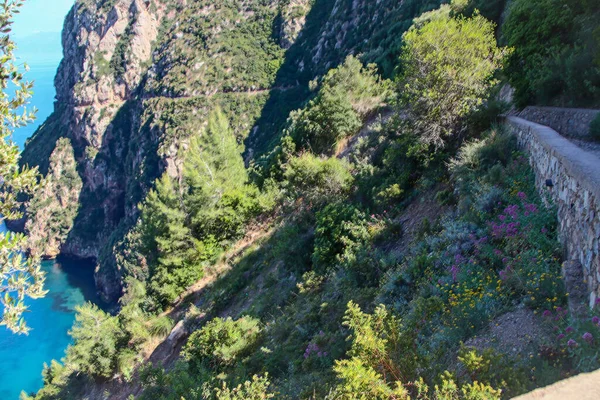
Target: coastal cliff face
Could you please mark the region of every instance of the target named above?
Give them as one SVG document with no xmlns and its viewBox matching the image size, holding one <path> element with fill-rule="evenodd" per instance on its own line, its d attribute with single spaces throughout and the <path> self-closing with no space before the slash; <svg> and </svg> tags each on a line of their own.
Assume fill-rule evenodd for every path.
<svg viewBox="0 0 600 400">
<path fill-rule="evenodd" d="M 49 170 L 42 183 L 42 188 L 37 194 L 31 203 L 29 209 L 31 217 L 27 222 L 25 228 L 28 234 L 31 245 L 31 252 L 35 255 L 50 257 L 57 257 L 61 252 L 61 248 L 73 226 L 74 219 L 77 214 L 79 206 L 79 198 L 82 187 L 82 182 L 76 170 L 76 162 L 70 140 L 66 138 L 61 138 L 56 142 L 56 147 L 51 156 Z"/>
<path fill-rule="evenodd" d="M 64 57 L 56 77 L 57 99 L 54 112 L 28 142 L 21 161 L 30 165 L 38 165 L 44 174 L 53 174 L 50 162 L 53 153 L 59 158 L 56 148 L 58 139 L 67 138 L 72 145 L 75 169 L 81 180 L 81 187 L 75 185 L 69 197 L 75 211 L 71 223 L 44 246 L 35 241 L 33 251 L 50 258 L 59 254 L 98 259 L 97 284 L 106 299 L 116 300 L 121 294 L 123 268 L 113 249 L 124 247 L 124 239 L 138 217 L 138 206 L 157 177 L 165 171 L 178 180 L 182 175 L 182 159 L 191 137 L 201 131 L 211 110 L 218 106 L 223 110 L 240 143 L 245 143 L 246 162 L 251 163 L 272 148 L 290 112 L 298 108 L 310 97 L 309 82 L 339 64 L 350 54 L 364 54 L 364 61 L 377 61 L 386 71 L 386 60 L 397 57 L 402 32 L 407 29 L 415 15 L 438 6 L 440 1 L 416 5 L 411 2 L 353 0 L 266 0 L 221 2 L 212 0 L 78 0 L 66 19 L 63 34 Z M 61 187 L 53 180 L 49 180 L 42 205 L 30 213 L 29 232 L 41 231 L 46 224 L 48 211 L 59 207 Z"/>
<path fill-rule="evenodd" d="M 64 58 L 60 65 L 55 81 L 57 94 L 54 113 L 29 141 L 22 159 L 29 164 L 38 164 L 43 172 L 47 172 L 49 156 L 53 151 L 59 138 L 67 137 L 72 144 L 77 166 L 77 171 L 83 182 L 79 195 L 80 206 L 70 234 L 60 240 L 63 253 L 79 257 L 97 257 L 99 248 L 124 214 L 124 196 L 125 186 L 124 163 L 128 155 L 127 140 L 131 126 L 115 126 L 116 115 L 135 113 L 131 107 L 124 111 L 125 104 L 132 98 L 140 83 L 152 50 L 152 43 L 156 38 L 161 17 L 160 9 L 156 4 L 138 0 L 121 0 L 101 3 L 78 1 L 66 18 L 63 34 Z M 47 253 L 41 249 L 37 249 L 46 256 L 54 256 L 53 252 Z"/>
</svg>

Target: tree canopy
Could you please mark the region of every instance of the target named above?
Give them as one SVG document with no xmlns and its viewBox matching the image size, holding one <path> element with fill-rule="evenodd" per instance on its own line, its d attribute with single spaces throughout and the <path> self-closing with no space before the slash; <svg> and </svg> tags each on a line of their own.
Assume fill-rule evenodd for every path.
<svg viewBox="0 0 600 400">
<path fill-rule="evenodd" d="M 29 111 L 26 107 L 31 96 L 33 84 L 26 81 L 14 59 L 15 44 L 10 35 L 13 16 L 23 4 L 23 0 L 10 0 L 0 4 L 0 79 L 0 158 L 0 222 L 21 218 L 25 204 L 20 196 L 33 194 L 38 184 L 38 175 L 37 168 L 23 168 L 19 167 L 20 151 L 18 147 L 10 138 L 15 128 L 24 126 L 34 118 L 35 110 Z M 28 258 L 23 255 L 27 247 L 27 239 L 24 234 L 0 233 L 0 261 L 1 275 L 0 290 L 4 293 L 0 300 L 4 308 L 0 324 L 17 333 L 27 333 L 29 329 L 21 315 L 28 309 L 24 302 L 26 297 L 35 298 L 43 297 L 45 293 L 43 287 L 45 278 L 37 258 L 33 257 Z"/>
<path fill-rule="evenodd" d="M 501 66 L 507 50 L 497 47 L 493 24 L 478 14 L 470 18 L 460 16 L 454 18 L 450 14 L 450 8 L 446 6 L 438 10 L 422 16 L 417 22 L 404 36 L 404 46 L 401 58 L 402 75 L 400 79 L 400 95 L 409 114 L 411 125 L 417 135 L 424 144 L 442 148 L 448 137 L 459 132 L 462 127 L 461 122 L 467 115 L 481 107 L 495 81 L 494 74 Z"/>
</svg>

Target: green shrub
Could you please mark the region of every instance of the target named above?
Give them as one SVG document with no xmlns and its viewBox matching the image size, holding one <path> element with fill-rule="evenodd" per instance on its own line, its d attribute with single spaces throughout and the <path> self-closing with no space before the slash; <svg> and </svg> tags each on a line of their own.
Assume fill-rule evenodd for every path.
<svg viewBox="0 0 600 400">
<path fill-rule="evenodd" d="M 302 147 L 318 154 L 331 154 L 338 140 L 352 135 L 358 132 L 362 124 L 358 115 L 354 110 L 347 96 L 342 93 L 334 93 L 330 94 L 324 94 L 317 99 L 310 102 L 306 109 L 292 112 L 290 116 L 290 126 L 289 131 L 295 142 L 300 143 Z"/>
<path fill-rule="evenodd" d="M 290 117 L 289 133 L 303 148 L 308 149 L 318 154 L 331 154 L 339 140 L 356 134 L 361 127 L 364 118 L 384 104 L 389 94 L 388 89 L 388 84 L 380 79 L 373 64 L 365 68 L 360 61 L 350 55 L 340 67 L 330 70 L 323 80 L 322 85 L 315 99 L 311 100 L 304 109 L 293 112 Z"/>
<path fill-rule="evenodd" d="M 194 368 L 199 369 L 203 366 L 213 369 L 221 369 L 235 364 L 242 357 L 252 350 L 260 337 L 261 333 L 260 321 L 251 317 L 243 317 L 235 321 L 231 317 L 226 319 L 216 318 L 209 322 L 200 330 L 195 332 L 189 337 L 188 341 L 183 350 L 183 356 Z"/>
<path fill-rule="evenodd" d="M 511 359 L 504 355 L 498 353 L 492 349 L 486 349 L 481 351 L 463 346 L 459 351 L 458 360 L 466 369 L 471 382 L 478 381 L 488 384 L 493 387 L 501 389 L 504 395 L 514 396 L 526 391 L 525 380 L 526 372 Z"/>
<path fill-rule="evenodd" d="M 462 118 L 479 109 L 494 84 L 493 75 L 501 65 L 507 51 L 497 47 L 493 24 L 480 15 L 469 18 L 451 18 L 447 6 L 441 9 L 421 18 L 404 36 L 404 46 L 401 60 L 403 72 L 399 80 L 399 89 L 403 103 L 409 112 L 409 122 L 422 143 L 440 148 L 444 146 L 446 140 L 461 128 Z"/>
<path fill-rule="evenodd" d="M 191 373 L 189 369 L 185 363 L 177 363 L 168 373 L 162 368 L 153 366 L 151 362 L 140 368 L 139 375 L 143 391 L 138 398 L 140 400 L 158 400 L 205 399 L 212 398 L 211 393 L 211 387 L 206 383 L 210 380 L 210 376 L 202 371 Z"/>
<path fill-rule="evenodd" d="M 459 386 L 448 371 L 441 376 L 441 384 L 429 389 L 422 378 L 411 380 L 415 372 L 413 363 L 417 358 L 412 353 L 415 341 L 407 332 L 402 323 L 389 312 L 384 305 L 379 305 L 372 314 L 364 313 L 355 303 L 349 302 L 343 323 L 352 331 L 352 347 L 348 354 L 351 358 L 336 361 L 334 369 L 341 382 L 334 390 L 334 398 L 357 398 L 385 400 L 392 398 L 406 400 L 417 398 L 425 400 L 434 399 L 456 400 L 460 399 L 483 400 L 500 399 L 501 392 L 484 383 L 476 381 Z"/>
<path fill-rule="evenodd" d="M 545 105 L 584 106 L 597 105 L 600 100 L 600 72 L 597 61 L 600 56 L 600 44 L 597 28 L 597 21 L 600 11 L 596 2 L 565 0 L 515 0 L 511 4 L 502 32 L 507 44 L 515 49 L 509 60 L 506 72 L 511 84 L 515 89 L 515 100 L 518 106 L 522 107 L 532 103 Z"/>
<path fill-rule="evenodd" d="M 151 334 L 157 336 L 162 337 L 166 337 L 170 333 L 172 329 L 174 324 L 172 320 L 167 316 L 158 316 L 149 321 L 149 330 Z"/>
<path fill-rule="evenodd" d="M 216 400 L 265 400 L 275 398 L 274 394 L 267 392 L 270 385 L 267 374 L 265 377 L 253 376 L 251 381 L 246 381 L 243 383 L 232 389 L 228 388 L 226 384 L 223 384 L 223 387 L 215 389 Z"/>
<path fill-rule="evenodd" d="M 338 265 L 348 265 L 356 260 L 356 255 L 359 249 L 370 240 L 371 236 L 368 229 L 367 215 L 351 204 L 345 203 L 335 203 L 327 206 L 316 214 L 317 224 L 315 232 L 315 246 L 313 254 L 313 262 L 315 266 L 321 270 L 326 270 Z"/>
<path fill-rule="evenodd" d="M 447 206 L 448 205 L 452 205 L 456 204 L 456 198 L 452 190 L 445 189 L 438 192 L 436 194 L 435 198 L 437 202 L 441 205 Z"/>
<path fill-rule="evenodd" d="M 482 16 L 494 22 L 499 23 L 507 1 L 505 0 L 452 0 L 451 4 L 453 11 L 469 17 L 474 15 L 476 11 L 480 12 Z"/>
<path fill-rule="evenodd" d="M 67 361 L 71 367 L 90 376 L 111 377 L 116 368 L 119 350 L 123 344 L 124 336 L 117 318 L 109 315 L 94 305 L 87 303 L 85 305 L 76 307 L 75 323 L 69 333 L 74 340 L 74 344 L 67 349 Z"/>
<path fill-rule="evenodd" d="M 353 181 L 353 177 L 350 173 L 350 166 L 346 161 L 335 158 L 330 158 L 324 159 L 307 153 L 299 157 L 291 159 L 287 167 L 285 174 L 285 185 L 292 200 L 295 201 L 302 199 L 308 204 L 319 205 L 326 201 L 329 202 L 345 197 L 351 186 Z"/>
</svg>

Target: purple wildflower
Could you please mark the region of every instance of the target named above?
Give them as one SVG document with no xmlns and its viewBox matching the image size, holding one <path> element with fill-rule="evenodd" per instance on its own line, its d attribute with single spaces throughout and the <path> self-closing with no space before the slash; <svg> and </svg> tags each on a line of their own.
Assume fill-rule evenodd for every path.
<svg viewBox="0 0 600 400">
<path fill-rule="evenodd" d="M 571 339 L 567 342 L 567 345 L 570 347 L 575 347 L 577 346 L 577 342 L 575 340 Z"/>
<path fill-rule="evenodd" d="M 460 270 L 459 269 L 457 265 L 452 265 L 450 271 L 452 274 L 453 281 L 456 282 L 457 280 L 457 276 Z"/>
<path fill-rule="evenodd" d="M 574 332 L 574 328 L 573 328 L 570 326 L 569 325 L 566 329 L 567 334 L 568 333 L 570 333 Z"/>
<path fill-rule="evenodd" d="M 600 318 L 598 316 L 595 316 L 592 318 L 592 322 L 597 325 L 600 323 Z"/>
<path fill-rule="evenodd" d="M 591 333 L 587 332 L 583 334 L 582 339 L 589 343 L 591 343 L 593 340 L 593 335 Z"/>
<path fill-rule="evenodd" d="M 561 333 L 561 335 L 560 333 L 557 337 L 558 342 L 559 341 L 565 338 L 565 335 Z"/>
<path fill-rule="evenodd" d="M 522 200 L 526 199 L 527 196 L 526 195 L 524 192 L 518 192 L 517 196 Z"/>
<path fill-rule="evenodd" d="M 546 309 L 543 313 L 544 318 L 545 317 L 549 317 L 553 315 L 552 314 L 551 311 L 547 310 Z"/>
<path fill-rule="evenodd" d="M 320 351 L 319 347 L 317 344 L 313 343 L 309 343 L 309 344 L 306 349 L 304 354 L 304 358 L 306 359 L 313 353 L 319 353 Z"/>
<path fill-rule="evenodd" d="M 511 205 L 507 207 L 506 207 L 504 211 L 507 215 L 508 214 L 511 218 L 516 219 L 518 215 L 519 207 L 516 205 Z"/>
<path fill-rule="evenodd" d="M 538 210 L 536 205 L 534 204 L 527 204 L 526 206 L 525 204 L 525 209 L 530 213 L 536 213 Z"/>
</svg>

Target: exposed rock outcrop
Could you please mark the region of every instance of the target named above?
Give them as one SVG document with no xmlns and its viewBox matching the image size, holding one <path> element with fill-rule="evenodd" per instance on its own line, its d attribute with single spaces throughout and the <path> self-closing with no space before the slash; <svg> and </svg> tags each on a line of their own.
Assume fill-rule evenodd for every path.
<svg viewBox="0 0 600 400">
<path fill-rule="evenodd" d="M 27 222 L 25 228 L 28 234 L 30 250 L 32 254 L 43 257 L 52 258 L 60 254 L 62 245 L 70 232 L 79 207 L 79 198 L 82 187 L 82 182 L 76 170 L 76 164 L 70 140 L 63 138 L 58 141 L 50 159 L 50 165 L 48 173 L 42 182 L 42 187 L 31 201 L 30 210 L 32 217 Z"/>
<path fill-rule="evenodd" d="M 424 11 L 392 0 L 368 1 L 279 0 L 259 1 L 236 0 L 228 2 L 209 0 L 77 0 L 66 19 L 63 35 L 64 57 L 56 77 L 57 99 L 54 112 L 28 142 L 21 161 L 30 165 L 38 165 L 43 173 L 48 173 L 51 155 L 58 139 L 65 137 L 71 140 L 77 170 L 82 182 L 78 209 L 69 232 L 52 240 L 54 250 L 46 254 L 53 257 L 58 250 L 65 255 L 98 259 L 96 281 L 105 299 L 116 300 L 121 294 L 122 276 L 127 273 L 127 266 L 115 256 L 115 250 L 126 247 L 126 234 L 137 220 L 138 206 L 157 177 L 166 171 L 175 178 L 181 178 L 181 161 L 190 137 L 201 132 L 210 111 L 217 105 L 223 110 L 240 142 L 245 141 L 249 162 L 252 155 L 259 157 L 270 149 L 291 111 L 299 107 L 310 97 L 309 82 L 344 60 L 348 54 L 365 53 L 365 61 L 374 61 L 396 56 L 400 42 L 381 47 L 379 32 L 390 39 L 399 38 L 406 27 L 388 31 L 393 20 L 408 20 Z M 48 188 L 47 197 L 58 196 L 57 189 Z M 361 31 L 361 35 L 350 34 L 354 30 Z"/>
</svg>

